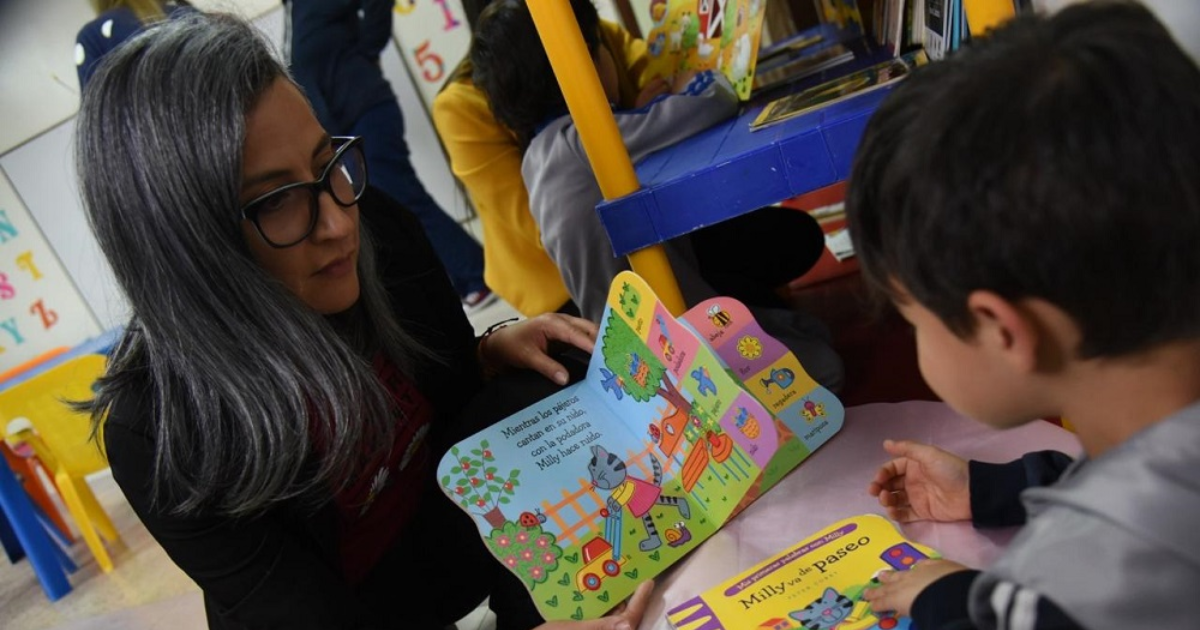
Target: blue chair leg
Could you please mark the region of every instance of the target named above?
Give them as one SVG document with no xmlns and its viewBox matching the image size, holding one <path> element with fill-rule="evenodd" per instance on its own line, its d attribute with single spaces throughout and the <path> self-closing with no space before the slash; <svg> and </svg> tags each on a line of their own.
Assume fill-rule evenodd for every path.
<svg viewBox="0 0 1200 630">
<path fill-rule="evenodd" d="M 77 567 L 66 552 L 65 550 L 71 546 L 72 542 L 66 539 L 54 523 L 36 503 L 31 502 L 32 507 L 38 520 L 51 539 L 56 544 L 52 545 L 61 566 L 68 573 L 74 573 L 77 569 Z"/>
<path fill-rule="evenodd" d="M 44 590 L 51 601 L 56 601 L 71 590 L 62 562 L 66 555 L 50 538 L 37 517 L 31 501 L 4 460 L 0 458 L 0 507 L 17 540 L 27 555 Z"/>
<path fill-rule="evenodd" d="M 16 537 L 16 534 L 4 513 L 0 510 L 0 546 L 2 546 L 10 562 L 14 564 L 25 557 L 25 553 Z"/>
</svg>

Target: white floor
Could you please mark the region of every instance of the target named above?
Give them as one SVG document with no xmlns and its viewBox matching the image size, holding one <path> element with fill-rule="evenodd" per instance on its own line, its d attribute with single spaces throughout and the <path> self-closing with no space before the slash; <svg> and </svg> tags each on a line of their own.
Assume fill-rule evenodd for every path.
<svg viewBox="0 0 1200 630">
<path fill-rule="evenodd" d="M 106 574 L 101 571 L 82 542 L 77 542 L 70 552 L 80 569 L 69 577 L 73 590 L 57 602 L 47 600 L 27 560 L 12 564 L 0 553 L 0 626 L 8 630 L 157 630 L 165 627 L 174 630 L 202 630 L 206 627 L 200 593 L 195 584 L 173 564 L 136 518 L 109 474 L 102 473 L 89 479 L 98 499 L 112 518 L 125 543 L 123 548 L 113 550 L 114 571 Z M 502 300 L 469 316 L 478 334 L 491 324 L 518 315 L 513 308 Z M 484 606 L 458 623 L 458 630 L 493 630 L 495 617 Z"/>
</svg>

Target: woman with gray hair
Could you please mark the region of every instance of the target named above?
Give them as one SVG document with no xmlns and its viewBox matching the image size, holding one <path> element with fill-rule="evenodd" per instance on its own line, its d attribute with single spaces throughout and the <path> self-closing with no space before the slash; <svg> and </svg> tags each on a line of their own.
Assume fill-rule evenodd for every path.
<svg viewBox="0 0 1200 630">
<path fill-rule="evenodd" d="M 413 216 L 368 185 L 360 138 L 330 138 L 261 36 L 236 17 L 195 14 L 157 24 L 106 56 L 83 97 L 75 138 L 82 193 L 93 230 L 132 308 L 132 317 L 89 406 L 115 478 L 147 529 L 203 591 L 211 628 L 442 628 L 490 597 L 499 628 L 529 628 L 541 622 L 522 584 L 487 553 L 471 520 L 437 491 L 432 468 L 445 448 L 488 418 L 499 420 L 568 381 L 567 370 L 552 354 L 557 345 L 592 351 L 596 326 L 565 315 L 542 315 L 476 339 L 444 271 Z M 598 620 L 543 627 L 618 628 L 638 624 L 649 593 L 645 587 L 621 614 Z M 387 243 L 371 243 L 370 232 L 398 235 Z M 483 376 L 509 371 L 485 385 Z"/>
</svg>

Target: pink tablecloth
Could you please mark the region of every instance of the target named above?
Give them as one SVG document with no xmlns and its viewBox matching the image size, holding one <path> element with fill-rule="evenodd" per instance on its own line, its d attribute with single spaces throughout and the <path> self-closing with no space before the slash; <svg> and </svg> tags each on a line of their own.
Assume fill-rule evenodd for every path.
<svg viewBox="0 0 1200 630">
<path fill-rule="evenodd" d="M 1042 420 L 1010 431 L 995 431 L 961 416 L 942 403 L 915 401 L 895 404 L 872 404 L 849 408 L 843 429 L 780 483 L 725 526 L 676 567 L 658 577 L 655 594 L 641 626 L 642 630 L 669 630 L 664 613 L 695 594 L 718 583 L 814 533 L 829 523 L 861 513 L 883 513 L 876 500 L 866 494 L 866 487 L 877 468 L 890 458 L 881 446 L 884 438 L 917 440 L 932 443 L 967 458 L 995 462 L 1009 461 L 1030 450 L 1054 449 L 1076 456 L 1082 451 L 1074 434 Z M 937 549 L 946 557 L 979 569 L 991 564 L 1016 530 L 977 531 L 968 523 L 925 523 L 903 525 L 900 530 L 908 537 Z"/>
</svg>

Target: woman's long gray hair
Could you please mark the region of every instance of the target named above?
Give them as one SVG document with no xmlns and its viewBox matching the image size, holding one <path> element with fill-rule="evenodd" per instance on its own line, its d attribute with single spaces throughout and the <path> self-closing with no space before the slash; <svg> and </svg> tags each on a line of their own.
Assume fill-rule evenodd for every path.
<svg viewBox="0 0 1200 630">
<path fill-rule="evenodd" d="M 246 116 L 272 82 L 289 76 L 260 34 L 237 17 L 198 14 L 162 22 L 109 54 L 88 86 L 77 121 L 76 160 L 90 224 L 134 312 L 90 408 L 97 434 L 105 414 L 120 394 L 135 395 L 148 382 L 152 385 L 151 414 L 156 449 L 152 495 L 164 508 L 183 515 L 202 508 L 232 515 L 250 515 L 286 498 L 325 499 L 376 454 L 391 445 L 396 416 L 369 360 L 381 351 L 408 374 L 424 351 L 394 320 L 371 254 L 370 239 L 363 235 L 359 260 L 361 296 L 357 305 L 334 323 L 305 306 L 253 261 L 240 226 L 239 195 Z"/>
</svg>

